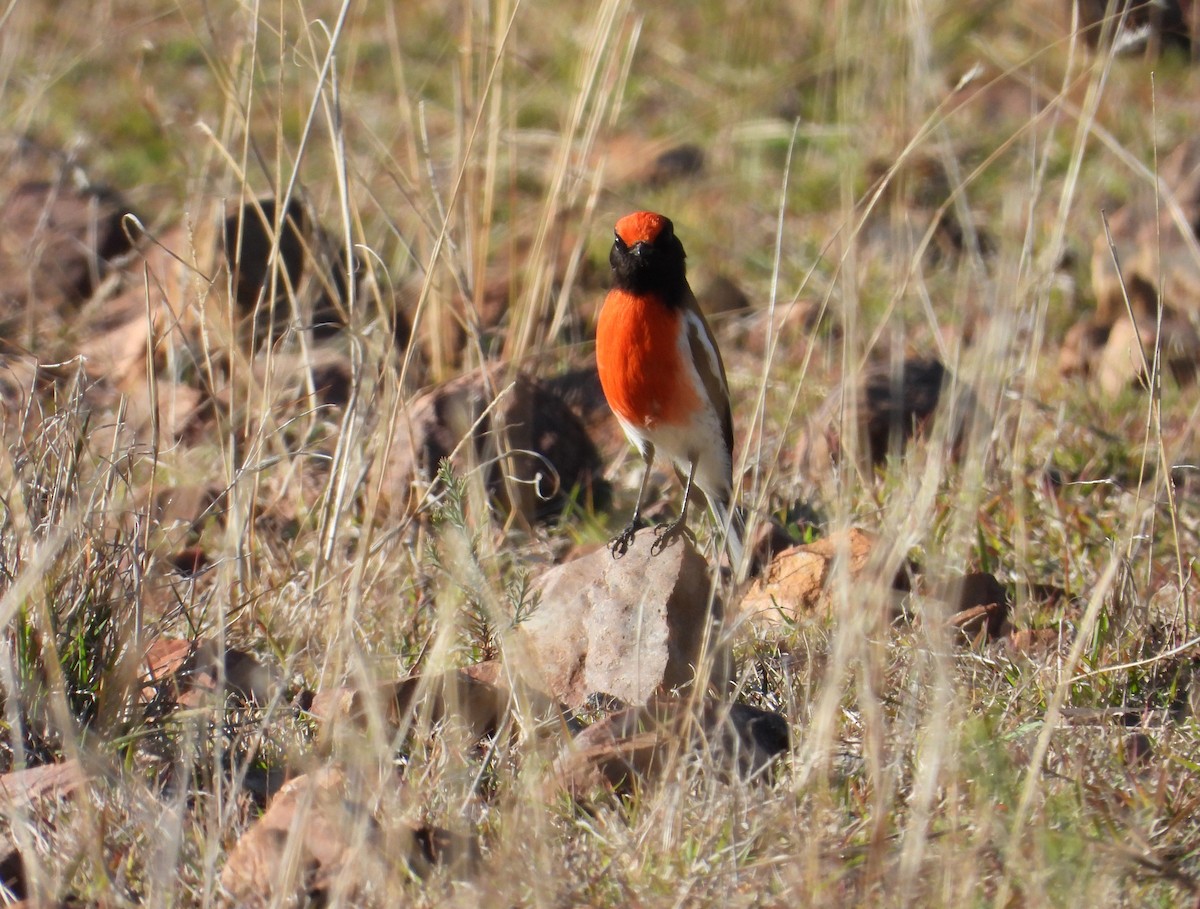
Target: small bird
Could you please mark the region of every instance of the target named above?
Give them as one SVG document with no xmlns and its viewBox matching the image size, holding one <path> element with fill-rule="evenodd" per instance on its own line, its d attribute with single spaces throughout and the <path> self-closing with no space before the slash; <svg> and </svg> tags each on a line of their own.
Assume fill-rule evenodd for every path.
<svg viewBox="0 0 1200 909">
<path fill-rule="evenodd" d="M 743 522 L 733 502 L 733 425 L 727 380 L 718 347 L 686 278 L 685 253 L 670 220 L 663 215 L 644 211 L 630 214 L 617 221 L 610 259 L 614 283 L 605 300 L 597 325 L 597 366 L 604 395 L 631 444 L 638 449 L 646 465 L 630 524 L 609 542 L 614 558 L 625 554 L 634 539 L 655 452 L 668 456 L 684 485 L 683 505 L 677 521 L 658 527 L 652 553 L 660 552 L 671 538 L 684 530 L 693 485 L 702 493 L 725 540 L 732 568 L 738 570 L 742 553 Z"/>
</svg>

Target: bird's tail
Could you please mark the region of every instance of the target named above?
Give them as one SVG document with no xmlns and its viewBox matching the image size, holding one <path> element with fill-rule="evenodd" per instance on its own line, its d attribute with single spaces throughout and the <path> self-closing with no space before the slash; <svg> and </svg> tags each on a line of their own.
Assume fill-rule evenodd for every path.
<svg viewBox="0 0 1200 909">
<path fill-rule="evenodd" d="M 735 579 L 740 581 L 748 568 L 743 563 L 746 530 L 744 509 L 731 503 L 728 498 L 719 498 L 715 496 L 707 496 L 709 506 L 717 525 L 718 533 L 723 536 L 724 544 Z"/>
</svg>

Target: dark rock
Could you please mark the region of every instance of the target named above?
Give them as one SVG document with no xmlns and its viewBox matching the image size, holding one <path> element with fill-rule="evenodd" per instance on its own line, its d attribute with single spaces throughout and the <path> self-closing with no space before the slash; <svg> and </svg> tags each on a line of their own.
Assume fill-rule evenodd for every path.
<svg viewBox="0 0 1200 909">
<path fill-rule="evenodd" d="M 624 794 L 651 783 L 675 762 L 701 751 L 722 771 L 746 779 L 759 775 L 788 749 L 790 736 L 787 721 L 782 715 L 743 704 L 726 704 L 707 697 L 699 709 L 688 698 L 660 697 L 641 707 L 625 708 L 590 725 L 565 747 L 555 765 L 556 781 L 578 799 L 600 789 Z"/>
<path fill-rule="evenodd" d="M 277 200 L 267 197 L 236 207 L 224 216 L 219 243 L 230 274 L 234 297 L 240 314 L 239 332 L 255 347 L 264 341 L 274 341 L 289 327 L 311 331 L 314 339 L 326 338 L 340 331 L 349 321 L 350 282 L 359 283 L 359 263 L 347 258 L 347 253 L 320 224 L 304 202 L 294 196 L 281 213 Z M 402 335 L 405 326 L 397 320 L 396 331 Z"/>
<path fill-rule="evenodd" d="M 579 492 L 585 499 L 600 487 L 601 458 L 582 424 L 558 396 L 529 376 L 518 372 L 511 377 L 498 367 L 476 370 L 442 385 L 414 400 L 399 420 L 389 463 L 383 467 L 385 488 L 401 503 L 409 502 L 413 484 L 425 485 L 433 481 L 440 461 L 459 449 L 453 463 L 460 474 L 478 464 L 486 477 L 487 488 L 500 506 L 516 511 L 529 520 L 550 520 L 560 515 L 570 496 Z M 469 436 L 472 444 L 460 446 L 460 442 Z"/>
<path fill-rule="evenodd" d="M 1153 758 L 1155 751 L 1153 741 L 1145 732 L 1136 731 L 1125 737 L 1123 744 L 1123 755 L 1126 766 L 1133 769 L 1144 767 Z"/>
<path fill-rule="evenodd" d="M 349 402 L 353 381 L 351 366 L 344 358 L 314 364 L 312 368 L 312 383 L 318 402 L 343 408 Z"/>
<path fill-rule="evenodd" d="M 116 260 L 133 247 L 121 220 L 131 210 L 118 193 L 99 187 L 80 188 L 61 182 L 28 182 L 17 185 L 0 206 L 0 300 L 36 305 L 39 311 L 51 310 L 64 304 L 78 304 L 89 298 Z M 4 314 L 5 322 L 14 314 Z"/>
<path fill-rule="evenodd" d="M 780 305 L 773 314 L 764 308 L 753 313 L 746 318 L 735 320 L 719 329 L 723 337 L 728 337 L 734 350 L 740 347 L 756 357 L 763 358 L 773 354 L 777 356 L 786 355 L 794 362 L 801 362 L 817 327 L 821 307 L 811 300 L 798 300 Z"/>
<path fill-rule="evenodd" d="M 726 275 L 718 274 L 705 284 L 697 296 L 697 300 L 704 312 L 711 317 L 717 317 L 725 315 L 746 312 L 751 309 L 751 303 L 748 296 L 739 285 Z"/>
<path fill-rule="evenodd" d="M 853 411 L 858 421 L 858 452 L 864 461 L 876 465 L 884 463 L 890 455 L 901 455 L 910 440 L 928 435 L 937 420 L 949 420 L 949 437 L 952 454 L 958 455 L 975 429 L 982 423 L 983 415 L 972 388 L 955 379 L 938 359 L 910 358 L 895 367 L 879 367 L 868 370 L 853 392 L 856 397 Z M 812 475 L 825 475 L 831 463 L 839 462 L 849 453 L 845 450 L 843 430 L 836 424 L 845 409 L 842 402 L 847 390 L 843 387 L 834 392 L 810 423 L 797 449 L 798 462 Z M 955 393 L 946 405 L 940 406 L 947 390 L 953 386 Z"/>
<path fill-rule="evenodd" d="M 705 153 L 698 145 L 688 143 L 676 145 L 661 139 L 649 139 L 633 134 L 621 134 L 613 137 L 596 147 L 597 157 L 604 160 L 606 181 L 611 187 L 616 185 L 659 187 L 701 174 L 705 166 Z"/>
<path fill-rule="evenodd" d="M 907 359 L 898 372 L 878 370 L 869 373 L 863 385 L 862 402 L 865 407 L 867 441 L 871 459 L 875 464 L 885 460 L 889 452 L 897 452 L 903 449 L 905 441 L 922 430 L 929 422 L 937 408 L 946 374 L 944 365 L 936 359 L 921 360 Z"/>
<path fill-rule="evenodd" d="M 705 155 L 703 149 L 695 144 L 687 143 L 663 150 L 655 158 L 643 181 L 650 187 L 661 187 L 682 179 L 696 176 L 703 172 L 705 165 Z"/>
<path fill-rule="evenodd" d="M 777 554 L 791 548 L 796 544 L 784 526 L 771 518 L 758 524 L 757 533 L 750 547 L 750 565 L 747 577 L 757 577 L 763 572 Z"/>
<path fill-rule="evenodd" d="M 167 526 L 177 523 L 184 525 L 190 533 L 198 530 L 206 518 L 225 507 L 224 491 L 217 486 L 185 485 L 158 489 L 155 495 L 150 516 L 156 525 Z"/>
<path fill-rule="evenodd" d="M 174 570 L 186 576 L 194 576 L 210 563 L 207 553 L 201 547 L 188 547 L 176 553 L 170 557 L 170 562 Z"/>
<path fill-rule="evenodd" d="M 992 574 L 985 572 L 971 572 L 959 579 L 935 585 L 935 594 L 946 600 L 953 612 L 949 619 L 950 624 L 972 640 L 983 639 L 996 640 L 1006 634 L 1010 627 L 1007 621 L 1011 606 L 1007 590 Z"/>
<path fill-rule="evenodd" d="M 151 644 L 144 657 L 143 696 L 148 699 L 195 708 L 207 702 L 218 692 L 222 675 L 224 679 L 224 694 L 233 696 L 246 703 L 264 706 L 283 690 L 283 681 L 279 672 L 264 665 L 251 654 L 232 648 L 222 653 L 215 640 L 203 639 L 188 641 L 176 639 L 160 639 Z"/>
<path fill-rule="evenodd" d="M 559 396 L 568 407 L 587 425 L 611 414 L 599 378 L 594 355 L 585 365 L 542 380 L 545 386 Z"/>
<path fill-rule="evenodd" d="M 577 368 L 544 379 L 543 383 L 560 398 L 582 422 L 588 434 L 603 455 L 603 461 L 608 462 L 627 450 L 629 443 L 612 412 L 604 395 L 593 354 L 586 363 Z M 593 493 L 598 508 L 608 507 L 600 503 L 602 498 Z M 602 489 L 604 496 L 608 495 L 609 490 L 606 484 Z"/>
<path fill-rule="evenodd" d="M 1064 335 L 1059 354 L 1058 369 L 1061 375 L 1069 377 L 1074 376 L 1086 377 L 1091 374 L 1107 341 L 1111 329 L 1111 325 L 1101 325 L 1091 318 L 1084 318 L 1072 325 Z"/>
<path fill-rule="evenodd" d="M 984 257 L 994 255 L 996 244 L 990 233 L 972 219 L 964 225 L 957 205 L 952 204 L 954 188 L 942 158 L 936 155 L 910 152 L 899 158 L 877 158 L 867 167 L 868 197 L 872 198 L 883 180 L 889 181 L 882 189 L 880 203 L 872 209 L 863 227 L 865 238 L 884 242 L 889 248 L 910 251 L 928 238 L 924 253 L 927 264 L 955 263 L 964 255 L 975 252 Z"/>
<path fill-rule="evenodd" d="M 0 885 L 8 896 L 20 900 L 26 899 L 29 893 L 29 888 L 23 859 L 15 843 L 10 841 L 0 848 Z"/>
<path fill-rule="evenodd" d="M 1199 21 L 1200 6 L 1192 0 L 1156 0 L 1152 3 L 1141 0 L 1078 0 L 1079 29 L 1090 48 L 1111 47 L 1119 54 L 1145 54 L 1152 57 L 1167 49 L 1175 49 L 1187 55 L 1191 55 Z M 1075 0 L 1065 3 L 1067 21 L 1070 23 Z"/>
<path fill-rule="evenodd" d="M 305 237 L 310 230 L 307 213 L 299 199 L 292 198 L 281 214 L 275 199 L 265 198 L 254 202 L 249 202 L 226 217 L 224 224 L 224 252 L 231 272 L 235 300 L 243 311 L 249 312 L 260 306 L 276 306 L 287 307 L 288 287 L 296 288 L 305 266 Z M 275 297 L 268 296 L 272 288 L 272 276 L 275 268 L 281 269 L 274 283 Z M 277 254 L 273 255 L 278 230 Z"/>
</svg>

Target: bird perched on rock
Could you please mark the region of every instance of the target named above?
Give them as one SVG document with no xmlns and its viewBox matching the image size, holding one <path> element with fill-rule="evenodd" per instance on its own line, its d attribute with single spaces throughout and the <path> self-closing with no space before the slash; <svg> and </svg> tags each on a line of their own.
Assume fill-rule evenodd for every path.
<svg viewBox="0 0 1200 909">
<path fill-rule="evenodd" d="M 737 571 L 741 562 L 743 525 L 732 498 L 733 428 L 728 386 L 721 355 L 686 278 L 685 253 L 669 218 L 650 212 L 635 212 L 618 220 L 610 260 L 614 281 L 604 303 L 597 325 L 597 362 L 600 381 L 607 400 L 623 430 L 645 461 L 645 470 L 630 524 L 609 543 L 615 558 L 626 553 L 635 535 L 655 452 L 668 456 L 685 486 L 683 505 L 678 519 L 658 528 L 653 551 L 661 551 L 669 539 L 686 529 L 687 506 L 694 487 L 702 493 L 724 538 L 732 567 Z"/>
</svg>

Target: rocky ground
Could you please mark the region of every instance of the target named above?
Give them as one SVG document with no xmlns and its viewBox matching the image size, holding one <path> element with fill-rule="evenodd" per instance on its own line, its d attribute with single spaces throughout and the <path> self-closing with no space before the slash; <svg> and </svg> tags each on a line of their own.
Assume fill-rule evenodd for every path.
<svg viewBox="0 0 1200 909">
<path fill-rule="evenodd" d="M 1108 19 L 1097 5 L 1029 2 L 1003 9 L 802 12 L 774 4 L 646 12 L 609 2 L 587 20 L 543 9 L 538 25 L 508 7 L 356 11 L 327 70 L 318 18 L 178 4 L 144 19 L 112 6 L 112 50 L 77 23 L 22 9 L 10 22 L 26 42 L 4 52 L 16 113 L 0 124 L 0 520 L 0 817 L 8 837 L 0 862 L 5 896 L 28 905 L 1178 905 L 1197 900 L 1196 636 L 1191 565 L 1197 537 L 1194 385 L 1200 349 L 1200 147 L 1194 140 L 1193 5 L 1170 3 Z M 728 566 L 698 508 L 692 534 L 653 554 L 651 526 L 617 559 L 604 544 L 630 512 L 641 471 L 601 395 L 591 345 L 614 216 L 642 206 L 667 211 L 688 251 L 691 278 L 725 355 L 734 394 L 740 492 L 752 526 L 746 566 Z M 648 496 L 654 522 L 674 515 L 681 490 L 660 464 Z M 157 130 L 134 154 L 131 124 L 144 116 Z M 858 42 L 880 16 L 891 37 Z M 54 104 L 36 105 L 39 72 Z"/>
</svg>

